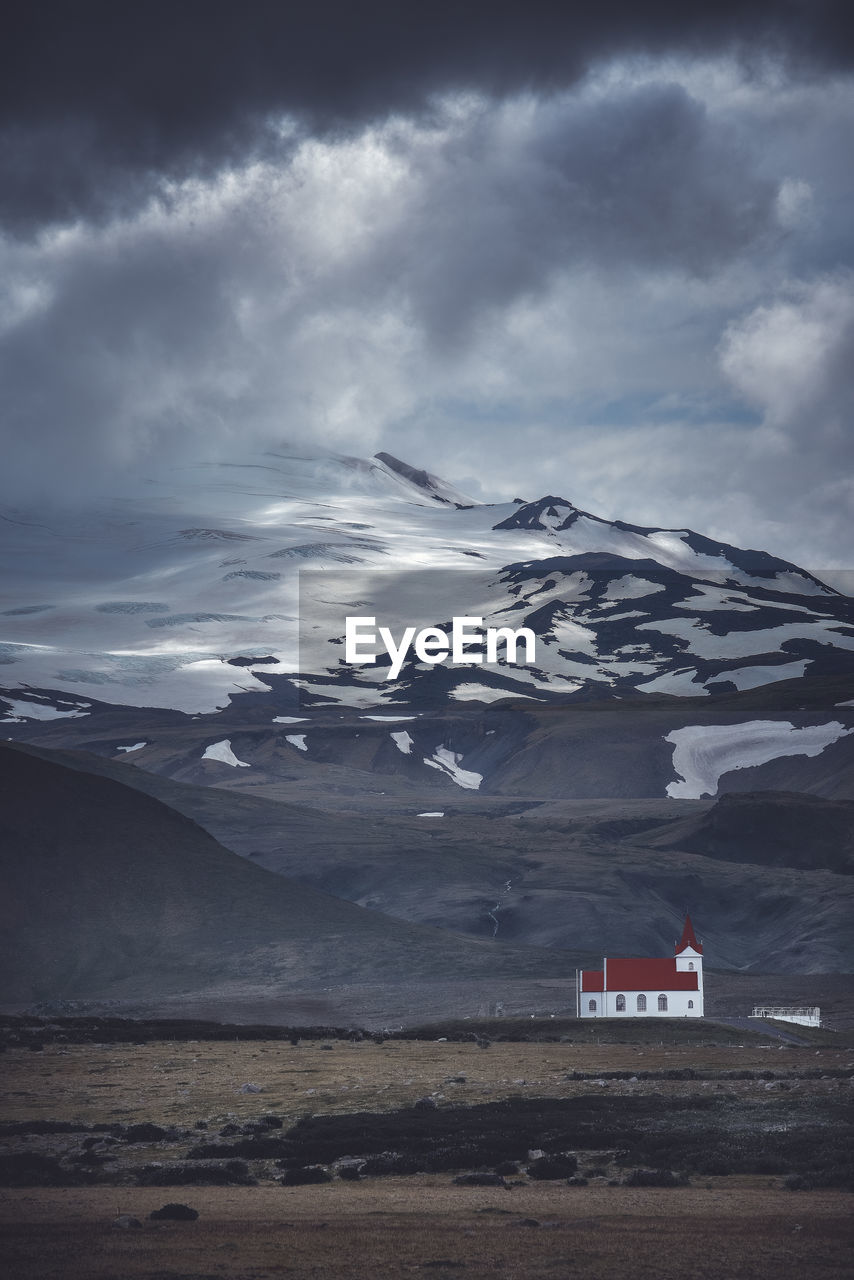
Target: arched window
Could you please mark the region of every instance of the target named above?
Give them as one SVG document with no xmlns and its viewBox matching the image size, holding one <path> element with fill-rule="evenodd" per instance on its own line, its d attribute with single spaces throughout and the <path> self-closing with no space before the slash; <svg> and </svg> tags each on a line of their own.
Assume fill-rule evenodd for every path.
<svg viewBox="0 0 854 1280">
<path fill-rule="evenodd" d="M 647 1000 L 645 994 L 640 994 L 637 998 L 637 1012 L 647 1012 Z"/>
<path fill-rule="evenodd" d="M 695 967 L 693 962 L 689 962 L 688 967 L 688 971 L 693 971 Z"/>
<path fill-rule="evenodd" d="M 689 1000 L 688 1003 L 688 1008 L 693 1010 L 694 1004 L 693 1000 Z"/>
<path fill-rule="evenodd" d="M 625 1012 L 626 1008 L 626 1000 L 625 995 L 621 994 L 616 996 L 616 1012 Z"/>
<path fill-rule="evenodd" d="M 589 999 L 588 1009 L 589 1013 L 596 1013 L 597 1009 L 597 1003 L 595 999 Z"/>
<path fill-rule="evenodd" d="M 658 1011 L 667 1011 L 668 1007 L 668 997 L 664 994 L 660 994 L 658 998 Z"/>
</svg>

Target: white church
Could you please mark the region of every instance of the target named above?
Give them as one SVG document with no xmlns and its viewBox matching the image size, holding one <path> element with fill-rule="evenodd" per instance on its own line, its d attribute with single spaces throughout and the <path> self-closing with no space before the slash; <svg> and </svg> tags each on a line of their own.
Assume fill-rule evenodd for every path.
<svg viewBox="0 0 854 1280">
<path fill-rule="evenodd" d="M 577 970 L 577 1016 L 581 1018 L 657 1016 L 668 1017 L 704 1017 L 703 992 L 703 948 L 696 938 L 690 916 L 686 915 L 681 938 L 676 944 L 674 958 L 604 958 L 602 970 Z"/>
</svg>

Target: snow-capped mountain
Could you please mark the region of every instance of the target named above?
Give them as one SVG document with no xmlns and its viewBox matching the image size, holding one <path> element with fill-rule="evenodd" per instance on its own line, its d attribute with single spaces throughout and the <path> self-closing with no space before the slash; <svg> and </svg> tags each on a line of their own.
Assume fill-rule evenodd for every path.
<svg viewBox="0 0 854 1280">
<path fill-rule="evenodd" d="M 536 707 L 608 703 L 666 709 L 655 734 L 669 761 L 668 795 L 713 794 L 721 775 L 792 755 L 810 758 L 851 734 L 854 723 L 844 685 L 854 677 L 854 604 L 810 574 L 764 552 L 740 550 L 686 530 L 643 528 L 590 515 L 560 496 L 498 504 L 476 502 L 437 477 L 383 453 L 369 460 L 284 450 L 153 474 L 134 495 L 91 504 L 87 511 L 3 511 L 4 602 L 0 611 L 1 717 L 7 736 L 91 745 L 179 775 L 184 765 L 152 760 L 152 738 L 180 713 L 206 727 L 194 767 L 237 774 L 257 768 L 257 743 L 240 746 L 236 733 L 262 725 L 290 761 L 347 763 L 322 735 L 333 714 L 383 736 L 395 767 L 461 790 L 510 786 L 507 761 L 532 747 L 519 716 L 541 723 Z M 398 635 L 405 627 L 449 629 L 455 616 L 476 617 L 485 628 L 525 628 L 537 638 L 534 657 L 514 662 L 506 651 L 476 665 L 422 661 L 411 648 L 395 674 L 387 652 L 371 663 L 349 660 L 344 640 L 346 616 L 371 616 Z M 794 681 L 797 687 L 830 681 L 834 689 L 827 711 L 798 720 L 773 694 Z M 448 731 L 447 716 L 483 716 L 485 707 L 505 715 L 504 728 Z M 122 709 L 120 737 L 103 732 L 110 707 Z M 749 713 L 736 711 L 737 696 L 764 693 Z M 404 717 L 396 728 L 369 717 Z M 443 726 L 424 741 L 429 721 Z M 662 795 L 660 772 L 649 786 Z"/>
</svg>

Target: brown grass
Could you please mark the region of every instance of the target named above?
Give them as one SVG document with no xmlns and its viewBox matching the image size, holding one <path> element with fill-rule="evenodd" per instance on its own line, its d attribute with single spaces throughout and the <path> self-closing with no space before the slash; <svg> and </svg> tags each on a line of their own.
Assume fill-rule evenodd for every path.
<svg viewBox="0 0 854 1280">
<path fill-rule="evenodd" d="M 286 1042 L 173 1042 L 142 1045 L 52 1045 L 37 1053 L 15 1048 L 2 1056 L 6 1120 L 63 1120 L 89 1124 L 103 1122 L 193 1125 L 197 1120 L 249 1119 L 270 1110 L 288 1120 L 309 1113 L 397 1109 L 430 1093 L 446 1103 L 481 1103 L 519 1095 L 569 1097 L 592 1090 L 590 1082 L 565 1080 L 571 1071 L 671 1071 L 688 1067 L 704 1071 L 746 1070 L 784 1072 L 847 1067 L 854 1061 L 851 1049 L 757 1048 L 496 1043 L 483 1051 L 475 1043 L 367 1042 L 334 1041 L 331 1051 L 312 1041 L 295 1047 Z M 697 1092 L 698 1083 L 658 1079 L 634 1084 L 613 1080 L 606 1086 L 615 1091 Z M 740 1094 L 765 1091 L 762 1081 L 727 1081 L 727 1088 Z M 810 1081 L 816 1091 L 851 1089 L 846 1081 Z M 261 1094 L 240 1094 L 244 1082 L 261 1085 Z M 449 1077 L 465 1075 L 465 1083 L 451 1083 Z"/>
<path fill-rule="evenodd" d="M 583 1277 L 587 1280 L 719 1280 L 723 1278 L 833 1280 L 850 1275 L 850 1247 L 854 1241 L 848 1195 L 826 1192 L 800 1197 L 754 1185 L 758 1179 L 742 1179 L 743 1185 L 672 1191 L 535 1185 L 508 1192 L 452 1187 L 448 1178 L 420 1174 L 410 1178 L 316 1188 L 193 1189 L 188 1196 L 150 1190 L 39 1190 L 5 1193 L 0 1208 L 9 1277 L 107 1280 L 119 1276 L 166 1280 L 214 1277 L 333 1277 L 337 1280 L 380 1280 L 407 1275 L 540 1278 Z M 147 1213 L 170 1199 L 185 1199 L 201 1212 L 197 1223 L 150 1222 Z M 143 1229 L 122 1231 L 109 1226 L 118 1208 L 138 1216 Z"/>
</svg>

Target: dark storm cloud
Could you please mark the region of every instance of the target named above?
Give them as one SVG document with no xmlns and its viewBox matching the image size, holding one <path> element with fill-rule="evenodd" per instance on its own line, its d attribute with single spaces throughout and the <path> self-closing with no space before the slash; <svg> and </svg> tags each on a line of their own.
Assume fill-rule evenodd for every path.
<svg viewBox="0 0 854 1280">
<path fill-rule="evenodd" d="M 102 215 L 128 208 L 164 176 L 211 172 L 224 162 L 277 145 L 267 123 L 273 115 L 294 114 L 313 130 L 342 129 L 396 111 L 416 113 L 438 92 L 466 88 L 497 97 L 529 88 L 545 91 L 571 85 L 597 60 L 629 53 L 707 55 L 727 52 L 754 62 L 768 54 L 804 71 L 849 67 L 854 59 L 850 5 L 833 0 L 719 0 L 714 4 L 619 0 L 580 5 L 543 0 L 468 0 L 464 3 L 339 2 L 291 3 L 263 0 L 240 6 L 230 0 L 178 0 L 118 4 L 113 0 L 87 0 L 73 4 L 41 1 L 6 13 L 0 51 L 0 214 L 6 226 L 24 234 L 33 224 Z"/>
<path fill-rule="evenodd" d="M 359 264 L 361 290 L 386 277 L 407 294 L 413 313 L 436 340 L 453 341 L 485 308 L 502 307 L 521 295 L 535 295 L 562 271 L 591 266 L 604 274 L 634 269 L 704 275 L 775 233 L 777 184 L 756 175 L 756 155 L 729 130 L 708 118 L 704 108 L 676 84 L 616 88 L 603 101 L 563 97 L 541 104 L 489 110 L 425 161 L 423 186 L 398 227 L 384 234 L 374 256 Z"/>
<path fill-rule="evenodd" d="M 282 437 L 365 455 L 383 448 L 493 498 L 561 489 L 582 506 L 645 524 L 678 523 L 812 564 L 841 562 L 854 515 L 849 442 L 852 284 L 850 132 L 854 109 L 849 4 L 797 3 L 481 3 L 220 3 L 216 1 L 43 3 L 7 16 L 0 46 L 0 492 L 11 505 L 146 491 L 150 474 L 198 458 L 238 460 Z"/>
<path fill-rule="evenodd" d="M 374 429 L 413 404 L 393 386 L 401 340 L 412 349 L 416 386 L 445 378 L 434 365 L 464 363 L 479 323 L 523 298 L 537 299 L 567 273 L 589 269 L 625 280 L 627 271 L 703 276 L 774 233 L 776 185 L 753 173 L 754 156 L 678 85 L 642 85 L 591 96 L 564 94 L 540 103 L 527 97 L 489 109 L 476 105 L 428 128 L 400 121 L 341 144 L 305 143 L 289 165 L 251 166 L 207 185 L 190 183 L 174 195 L 172 209 L 149 207 L 106 228 L 79 227 L 38 246 L 8 248 L 5 273 L 17 318 L 0 337 L 0 383 L 4 394 L 5 484 L 20 492 L 45 484 L 45 458 L 54 479 L 79 491 L 101 482 L 111 469 L 144 458 L 227 446 L 237 427 L 245 440 L 267 436 L 283 411 L 289 432 L 334 433 L 352 386 L 391 387 L 360 399 L 361 417 Z M 359 423 L 341 423 L 353 448 Z"/>
</svg>

